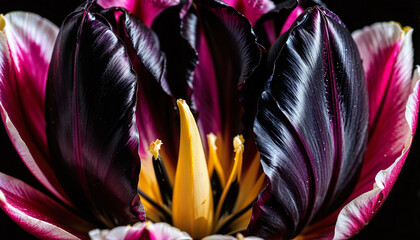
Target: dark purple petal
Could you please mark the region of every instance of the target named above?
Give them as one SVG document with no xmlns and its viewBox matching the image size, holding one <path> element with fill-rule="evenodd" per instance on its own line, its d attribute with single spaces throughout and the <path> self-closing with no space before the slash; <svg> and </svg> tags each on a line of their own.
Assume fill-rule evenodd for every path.
<svg viewBox="0 0 420 240">
<path fill-rule="evenodd" d="M 241 119 L 241 106 L 238 99 L 239 94 L 238 90 L 238 86 L 249 79 L 253 72 L 260 62 L 261 54 L 250 24 L 248 20 L 234 9 L 218 1 L 205 0 L 195 2 L 196 9 L 196 13 L 198 19 L 197 30 L 198 36 L 194 45 L 198 51 L 199 63 L 195 71 L 193 101 L 196 105 L 198 112 L 198 124 L 201 129 L 203 136 L 212 132 L 219 137 L 216 143 L 220 152 L 226 154 L 219 159 L 228 159 L 221 162 L 225 170 L 229 169 L 233 151 L 232 142 L 233 137 L 242 132 Z"/>
<path fill-rule="evenodd" d="M 260 100 L 254 129 L 264 171 L 270 180 L 269 186 L 264 191 L 254 206 L 253 216 L 247 233 L 265 238 L 281 237 L 288 238 L 296 236 L 307 224 L 323 217 L 334 210 L 344 201 L 356 183 L 366 148 L 368 120 L 368 104 L 366 86 L 363 70 L 357 48 L 350 34 L 342 24 L 336 21 L 337 17 L 324 8 L 316 7 L 309 10 L 298 19 L 279 49 L 278 56 L 274 66 L 274 73 L 268 82 Z"/>
<path fill-rule="evenodd" d="M 275 8 L 271 11 L 261 16 L 258 20 L 255 25 L 255 32 L 258 37 L 258 42 L 264 46 L 268 50 L 274 42 L 279 36 L 284 26 L 287 21 L 289 16 L 292 12 L 298 5 L 298 0 L 287 0 L 277 4 Z"/>
<path fill-rule="evenodd" d="M 161 43 L 161 49 L 165 54 L 167 62 L 165 82 L 163 82 L 170 93 L 176 99 L 180 98 L 186 100 L 191 107 L 190 97 L 191 99 L 193 75 L 195 68 L 198 62 L 198 58 L 197 53 L 184 36 L 183 22 L 181 21 L 180 14 L 180 6 L 176 6 L 167 9 L 158 16 L 154 22 L 153 29 L 156 33 Z M 184 19 L 189 22 L 186 26 L 196 25 L 192 23 L 191 14 L 190 14 Z M 193 33 L 187 35 L 197 34 L 194 30 Z"/>
<path fill-rule="evenodd" d="M 284 0 L 278 2 L 273 10 L 261 16 L 258 20 L 255 25 L 255 31 L 258 38 L 258 42 L 263 45 L 268 50 L 278 37 L 289 29 L 297 18 L 306 8 L 311 7 L 317 5 L 324 5 L 321 1 L 313 0 Z"/>
<path fill-rule="evenodd" d="M 28 232 L 37 237 L 43 239 L 70 239 L 87 238 L 88 231 L 97 226 L 88 222 L 66 208 L 54 200 L 23 182 L 10 176 L 0 173 L 0 207 L 20 226 Z"/>
<path fill-rule="evenodd" d="M 153 160 L 150 154 L 147 150 L 151 142 L 160 139 L 164 145 L 161 152 L 162 157 L 170 174 L 175 173 L 170 169 L 175 168 L 179 145 L 179 127 L 177 124 L 178 114 L 175 105 L 175 99 L 168 92 L 166 77 L 166 60 L 165 55 L 161 50 L 159 39 L 156 34 L 139 20 L 130 14 L 123 13 L 118 19 L 120 32 L 119 36 L 123 41 L 128 51 L 134 69 L 138 78 L 137 106 L 136 113 L 137 119 L 136 121 L 140 137 L 140 142 L 139 151 L 142 162 Z"/>
<path fill-rule="evenodd" d="M 88 2 L 85 7 L 67 17 L 60 30 L 54 50 L 48 77 L 46 103 L 47 134 L 51 157 L 51 164 L 58 174 L 59 180 L 71 199 L 79 209 L 91 219 L 101 223 L 105 226 L 129 224 L 145 219 L 143 210 L 137 194 L 138 175 L 140 168 L 138 153 L 138 135 L 136 125 L 135 112 L 137 97 L 137 78 L 126 49 L 121 41 L 110 28 L 110 24 L 100 14 L 90 11 L 90 7 L 95 10 L 97 6 Z"/>
</svg>

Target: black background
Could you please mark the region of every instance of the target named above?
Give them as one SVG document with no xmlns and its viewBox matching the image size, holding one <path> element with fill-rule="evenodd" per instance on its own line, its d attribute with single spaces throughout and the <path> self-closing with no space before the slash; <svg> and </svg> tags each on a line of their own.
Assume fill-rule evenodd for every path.
<svg viewBox="0 0 420 240">
<path fill-rule="evenodd" d="M 418 135 L 414 140 L 410 154 L 394 187 L 383 206 L 370 223 L 357 235 L 354 239 L 420 239 L 420 142 Z M 381 0 L 330 0 L 325 2 L 329 8 L 338 15 L 351 31 L 355 30 L 379 21 L 399 21 L 403 26 L 408 25 L 414 28 L 415 64 L 420 64 L 420 0 L 401 0 L 397 1 Z M 18 10 L 35 12 L 49 19 L 59 26 L 67 14 L 84 1 L 80 0 L 55 1 L 50 0 L 1 0 L 0 9 L 2 13 Z M 35 187 L 45 191 L 24 167 L 14 151 L 8 139 L 3 126 L 0 126 L 0 171 L 21 179 Z M 15 224 L 0 209 L 0 239 L 34 239 Z"/>
</svg>

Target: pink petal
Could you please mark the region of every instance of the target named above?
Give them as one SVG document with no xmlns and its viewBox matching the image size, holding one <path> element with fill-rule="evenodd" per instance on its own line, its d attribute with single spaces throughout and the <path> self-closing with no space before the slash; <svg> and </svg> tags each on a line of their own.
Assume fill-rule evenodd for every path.
<svg viewBox="0 0 420 240">
<path fill-rule="evenodd" d="M 374 177 L 379 171 L 387 168 L 392 165 L 401 154 L 412 134 L 407 123 L 405 116 L 407 100 L 413 88 L 413 83 L 418 79 L 411 79 L 413 62 L 412 35 L 412 29 L 405 34 L 398 25 L 391 23 L 378 23 L 359 31 L 355 32 L 353 36 L 359 49 L 365 70 L 366 78 L 368 89 L 370 113 L 369 126 L 370 131 L 367 150 L 362 168 L 360 179 L 350 199 L 352 199 L 370 190 L 374 182 Z"/>
<path fill-rule="evenodd" d="M 233 7 L 239 12 L 243 14 L 250 22 L 253 26 L 259 18 L 264 14 L 274 9 L 275 7 L 274 2 L 273 2 L 269 0 L 223 0 L 225 3 Z"/>
<path fill-rule="evenodd" d="M 304 10 L 301 6 L 297 6 L 290 14 L 286 20 L 280 32 L 280 35 L 287 31 L 292 25 L 299 15 L 304 12 Z"/>
<path fill-rule="evenodd" d="M 4 174 L 0 173 L 0 206 L 15 222 L 32 235 L 42 239 L 85 239 L 88 231 L 95 226 L 87 222 L 68 210 L 59 203 L 30 186 L 19 180 Z"/>
<path fill-rule="evenodd" d="M 43 185 L 62 200 L 66 199 L 52 170 L 47 163 L 48 149 L 46 141 L 44 109 L 45 105 L 45 90 L 50 58 L 58 30 L 58 28 L 49 21 L 31 13 L 15 12 L 4 16 L 6 24 L 4 31 L 0 36 L 0 113 L 9 136 L 17 151 L 28 168 Z"/>
<path fill-rule="evenodd" d="M 401 154 L 391 166 L 386 169 L 379 172 L 375 178 L 375 184 L 373 190 L 367 192 L 359 196 L 344 207 L 339 214 L 335 228 L 335 232 L 334 239 L 346 239 L 352 237 L 362 229 L 371 219 L 380 207 L 388 195 L 398 176 L 410 150 L 413 135 L 416 129 L 419 107 L 420 83 L 418 80 L 414 88 L 414 92 L 410 96 L 407 105 L 405 115 L 412 133 L 408 138 L 404 149 Z M 414 78 L 419 79 L 420 68 L 417 68 Z"/>
<path fill-rule="evenodd" d="M 97 0 L 98 4 L 105 8 L 108 8 L 116 6 L 125 8 L 129 11 L 134 15 L 143 21 L 147 26 L 151 27 L 155 18 L 165 9 L 172 6 L 178 5 L 180 2 L 180 0 Z M 186 13 L 186 9 L 180 13 L 182 17 Z M 191 1 L 187 1 L 186 6 L 190 7 Z"/>
<path fill-rule="evenodd" d="M 97 229 L 90 231 L 89 234 L 92 240 L 135 240 L 139 239 L 150 240 L 193 240 L 186 232 L 182 232 L 178 229 L 173 227 L 166 223 L 165 222 L 152 224 L 150 223 L 139 223 L 132 226 L 123 226 L 117 227 L 111 230 L 101 230 Z"/>
</svg>

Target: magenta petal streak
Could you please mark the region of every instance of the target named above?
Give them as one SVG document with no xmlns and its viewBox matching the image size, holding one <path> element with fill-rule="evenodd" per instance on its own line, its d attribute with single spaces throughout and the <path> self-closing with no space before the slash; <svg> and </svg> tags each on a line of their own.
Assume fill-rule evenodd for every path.
<svg viewBox="0 0 420 240">
<path fill-rule="evenodd" d="M 287 31 L 292 25 L 299 15 L 304 12 L 304 10 L 301 6 L 297 6 L 290 14 L 286 20 L 280 32 L 280 35 Z"/>
<path fill-rule="evenodd" d="M 28 168 L 40 182 L 60 199 L 68 203 L 60 185 L 59 185 L 55 175 L 47 163 L 48 154 L 46 141 L 44 109 L 46 78 L 53 46 L 59 29 L 49 21 L 31 13 L 14 12 L 4 16 L 6 23 L 4 34 L 0 34 L 0 107 L 2 119 L 11 140 L 17 151 Z"/>
<path fill-rule="evenodd" d="M 368 90 L 370 111 L 368 148 L 365 157 L 364 163 L 359 181 L 350 199 L 354 198 L 367 191 L 371 190 L 374 176 L 381 170 L 385 169 L 392 165 L 400 156 L 403 149 L 407 147 L 407 141 L 413 137 L 405 118 L 406 106 L 408 98 L 416 79 L 411 79 L 413 60 L 412 39 L 411 41 L 412 29 L 405 35 L 402 31 L 396 24 L 384 23 L 379 23 L 352 34 L 355 40 L 361 54 L 365 71 Z"/>
<path fill-rule="evenodd" d="M 179 5 L 180 1 L 178 0 L 144 0 L 140 1 L 132 0 L 97 0 L 98 4 L 105 8 L 108 8 L 116 6 L 122 7 L 126 9 L 134 15 L 143 21 L 147 26 L 151 27 L 155 18 L 165 9 L 171 6 Z M 186 14 L 184 10 L 181 15 Z"/>
<path fill-rule="evenodd" d="M 224 2 L 233 7 L 239 12 L 243 14 L 250 22 L 253 26 L 259 18 L 264 14 L 268 12 L 273 9 L 274 9 L 275 6 L 273 2 L 269 0 L 223 0 Z"/>
</svg>

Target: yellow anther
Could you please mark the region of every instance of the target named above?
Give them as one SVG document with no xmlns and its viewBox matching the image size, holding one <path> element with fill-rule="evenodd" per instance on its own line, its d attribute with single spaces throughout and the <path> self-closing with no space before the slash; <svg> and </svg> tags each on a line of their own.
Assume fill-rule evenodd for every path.
<svg viewBox="0 0 420 240">
<path fill-rule="evenodd" d="M 235 152 L 239 151 L 237 150 L 241 148 L 243 149 L 243 145 L 245 141 L 242 135 L 240 135 L 236 136 L 233 140 L 234 152 Z"/>
<path fill-rule="evenodd" d="M 0 14 L 0 31 L 3 31 L 6 24 L 5 18 L 4 18 L 3 14 Z"/>
<path fill-rule="evenodd" d="M 406 35 L 408 32 L 409 31 L 412 29 L 410 26 L 406 26 L 401 29 L 405 32 Z"/>
<path fill-rule="evenodd" d="M 191 112 L 187 104 L 182 100 L 178 100 L 177 103 L 180 114 L 180 145 L 178 161 L 175 178 L 175 182 L 173 190 L 172 215 L 174 226 L 188 232 L 194 238 L 201 238 L 211 233 L 213 220 L 213 202 L 212 191 L 203 147 L 197 125 Z"/>
<path fill-rule="evenodd" d="M 154 158 L 154 159 L 158 159 L 159 154 L 159 150 L 160 150 L 162 144 L 164 144 L 160 141 L 162 140 L 156 139 L 155 141 L 151 143 L 149 148 L 148 150 L 153 154 Z"/>
<path fill-rule="evenodd" d="M 239 135 L 234 138 L 233 143 L 235 155 L 235 166 L 237 163 L 237 167 L 235 170 L 237 173 L 237 179 L 238 183 L 240 182 L 242 169 L 243 155 L 244 149 L 244 145 L 243 145 L 245 141 L 242 135 Z"/>
<path fill-rule="evenodd" d="M 393 21 L 388 22 L 391 23 L 398 25 L 401 30 L 406 34 L 412 29 L 410 26 L 406 26 L 402 27 L 402 26 L 399 22 Z"/>
</svg>

